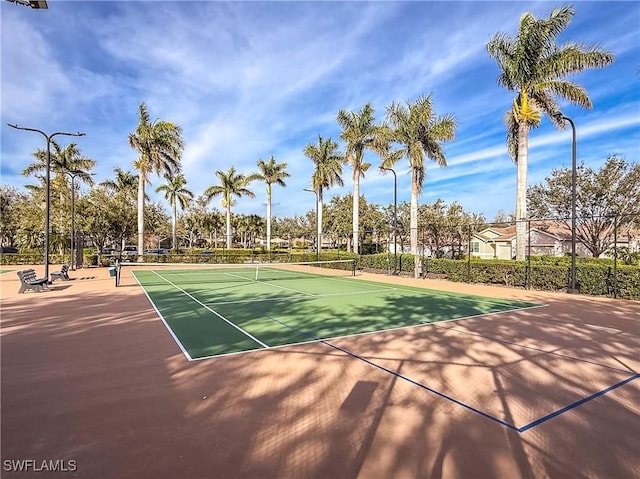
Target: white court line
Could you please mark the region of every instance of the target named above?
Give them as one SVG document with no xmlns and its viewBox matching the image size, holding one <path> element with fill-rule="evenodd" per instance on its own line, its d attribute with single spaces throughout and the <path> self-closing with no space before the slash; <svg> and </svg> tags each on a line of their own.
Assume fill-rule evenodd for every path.
<svg viewBox="0 0 640 479">
<path fill-rule="evenodd" d="M 240 275 L 227 272 L 224 272 L 223 275 L 242 279 L 242 282 L 245 283 L 253 283 L 254 281 L 254 279 L 245 277 Z"/>
<path fill-rule="evenodd" d="M 389 288 L 399 291 L 414 293 L 422 295 L 450 298 L 467 301 L 476 301 L 479 297 L 483 300 L 487 300 L 492 303 L 501 303 L 505 302 L 512 303 L 524 303 L 533 304 L 534 306 L 539 306 L 539 304 L 531 301 L 501 298 L 496 298 L 478 295 L 478 294 L 461 293 L 455 292 L 445 291 L 429 288 L 422 288 L 418 286 L 404 285 L 395 285 L 395 287 Z M 377 281 L 367 280 L 361 280 L 368 283 L 378 283 Z M 345 280 L 345 278 L 328 278 L 334 280 Z M 528 309 L 530 306 L 527 306 L 521 309 Z"/>
<path fill-rule="evenodd" d="M 386 292 L 395 290 L 395 288 L 386 288 L 382 289 L 368 290 L 334 293 L 320 294 L 315 295 L 307 292 L 305 295 L 268 298 L 263 298 L 247 300 L 228 301 L 220 302 L 212 302 L 207 304 L 213 305 L 228 304 L 240 304 L 258 302 L 285 300 L 290 300 L 303 298 L 312 299 L 318 299 L 328 297 L 349 295 L 366 294 Z M 311 294 L 311 297 L 308 295 Z"/>
<path fill-rule="evenodd" d="M 217 316 L 224 321 L 250 338 L 265 348 L 269 348 L 269 346 L 238 326 L 233 323 L 223 316 L 203 303 L 186 291 L 178 286 L 174 283 L 160 275 L 155 271 L 151 271 L 160 278 L 167 282 L 200 305 Z"/>
<path fill-rule="evenodd" d="M 313 293 L 308 293 L 305 291 L 301 291 L 297 289 L 289 288 L 285 286 L 273 285 L 281 289 L 285 289 L 289 291 L 293 291 L 295 293 L 305 294 L 309 296 L 313 296 Z M 258 279 L 254 279 L 256 280 L 247 280 L 247 282 L 252 283 L 260 283 L 268 285 L 270 284 L 265 281 L 261 281 Z M 231 273 L 226 273 L 227 275 L 232 276 L 246 280 L 247 279 L 243 276 L 236 275 Z"/>
<path fill-rule="evenodd" d="M 291 291 L 305 295 L 309 297 L 315 297 L 316 295 L 312 293 L 310 293 L 306 291 L 299 290 L 292 288 L 287 287 L 276 284 L 272 284 L 271 282 L 262 281 L 260 280 L 256 280 L 256 282 L 269 286 L 275 287 L 281 289 Z"/>
<path fill-rule="evenodd" d="M 194 361 L 194 358 L 192 358 L 179 339 L 169 325 L 148 294 L 146 290 L 142 285 L 136 276 L 135 272 L 131 272 L 136 281 L 143 291 L 145 295 L 165 326 L 168 331 L 173 338 L 188 361 Z"/>
<path fill-rule="evenodd" d="M 309 279 L 317 279 L 328 280 L 336 282 L 348 282 L 352 285 L 357 284 L 360 284 L 349 279 L 341 277 L 336 277 L 320 275 L 315 275 L 309 274 Z M 317 295 L 308 292 L 286 287 L 276 284 L 274 284 L 270 281 L 262 281 L 257 278 L 256 282 L 286 290 L 296 292 L 313 297 L 316 297 Z M 394 287 L 386 288 L 382 287 L 379 291 L 386 290 L 397 290 L 399 289 Z"/>
<path fill-rule="evenodd" d="M 320 338 L 324 341 L 340 340 L 339 339 L 377 334 L 383 332 L 401 330 L 412 328 L 430 326 L 451 322 L 465 320 L 477 317 L 493 315 L 549 306 L 546 304 L 531 305 L 533 306 L 519 307 L 502 311 L 497 311 L 486 313 L 481 313 L 469 316 L 456 318 L 428 323 L 420 323 L 392 328 L 384 329 L 379 329 L 372 331 L 347 335 L 343 335 L 327 338 Z M 198 303 L 247 335 L 254 339 L 265 348 L 271 350 L 312 343 L 320 341 L 316 339 L 294 343 L 275 345 L 277 346 L 269 346 L 254 338 L 250 334 L 231 323 L 225 318 L 164 277 L 153 271 L 159 277 L 172 285 Z M 439 293 L 443 293 L 441 296 L 449 297 L 459 299 L 468 299 L 466 298 L 460 298 L 456 293 L 450 294 L 436 290 L 428 289 L 420 291 L 421 288 L 410 287 L 406 288 L 398 285 L 400 287 L 385 287 L 369 292 L 402 291 L 427 295 L 439 296 Z M 231 355 L 243 354 L 263 350 L 258 349 L 219 354 L 194 358 L 190 360 L 190 356 L 186 353 L 165 321 L 160 315 L 173 337 L 174 337 L 189 360 L 196 361 Z M 264 281 L 256 281 L 261 283 L 300 293 L 307 297 L 313 298 L 317 296 L 307 292 L 272 284 Z M 350 282 L 351 285 L 358 284 L 349 279 L 334 277 L 327 277 L 326 279 L 336 282 Z M 334 293 L 337 294 L 358 294 L 353 292 L 348 293 Z M 239 303 L 236 301 L 231 301 L 226 303 Z M 237 276 L 246 281 L 247 278 Z M 230 272 L 225 274 L 233 276 Z M 502 299 L 495 298 L 498 302 Z M 495 299 L 483 297 L 483 299 Z M 224 304 L 222 303 L 212 303 L 215 304 Z M 376 282 L 366 281 L 370 283 Z M 474 298 L 467 298 L 470 300 Z M 465 296 L 471 296 L 463 294 Z"/>
<path fill-rule="evenodd" d="M 437 328 L 440 324 L 452 322 L 462 321 L 484 316 L 489 316 L 517 311 L 544 307 L 548 307 L 547 303 L 523 308 L 516 308 L 509 310 L 484 313 L 463 317 L 455 318 L 428 323 L 424 322 L 410 325 L 351 334 L 325 338 L 311 339 L 307 341 L 303 341 L 294 343 L 282 344 L 270 347 L 269 350 L 274 350 L 324 341 L 326 342 L 357 337 L 404 330 L 412 328 L 423 328 L 432 327 Z M 208 359 L 214 359 L 223 355 L 211 355 L 202 357 L 194 358 L 194 362 Z M 225 355 L 233 355 L 250 353 L 256 351 L 237 351 L 239 352 L 228 353 Z M 451 328 L 452 332 L 460 332 L 452 328 Z M 451 329 L 449 328 L 445 328 L 440 327 L 441 329 Z"/>
</svg>

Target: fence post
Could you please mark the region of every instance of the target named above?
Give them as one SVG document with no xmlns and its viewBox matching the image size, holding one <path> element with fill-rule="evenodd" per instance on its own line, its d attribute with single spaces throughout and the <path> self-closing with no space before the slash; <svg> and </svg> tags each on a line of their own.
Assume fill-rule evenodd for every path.
<svg viewBox="0 0 640 479">
<path fill-rule="evenodd" d="M 527 220 L 528 236 L 527 260 L 527 262 L 525 273 L 525 287 L 528 291 L 530 289 L 530 285 L 531 263 L 531 219 Z"/>
<path fill-rule="evenodd" d="M 613 277 L 613 297 L 617 299 L 617 260 L 618 256 L 617 237 L 618 218 L 617 213 L 614 216 L 614 254 Z"/>
<path fill-rule="evenodd" d="M 471 245 L 472 231 L 472 227 L 470 223 L 468 226 L 468 254 L 467 275 L 467 282 L 470 283 L 471 281 Z"/>
</svg>

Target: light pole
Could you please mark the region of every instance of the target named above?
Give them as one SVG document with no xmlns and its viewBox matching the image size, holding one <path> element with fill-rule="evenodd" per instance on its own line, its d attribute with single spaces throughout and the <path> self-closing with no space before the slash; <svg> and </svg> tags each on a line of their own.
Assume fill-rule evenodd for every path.
<svg viewBox="0 0 640 479">
<path fill-rule="evenodd" d="M 304 189 L 304 191 L 311 192 L 315 194 L 316 198 L 316 213 L 317 231 L 316 244 L 317 260 L 320 261 L 321 238 L 321 224 L 319 216 L 319 196 L 317 191 L 310 189 Z"/>
<path fill-rule="evenodd" d="M 571 287 L 569 292 L 573 293 L 576 292 L 576 189 L 577 177 L 576 154 L 576 128 L 573 120 L 566 116 L 562 116 L 564 120 L 570 123 L 572 130 L 572 179 L 571 202 L 572 209 L 571 222 Z"/>
<path fill-rule="evenodd" d="M 71 201 L 71 207 L 72 211 L 71 218 L 71 252 L 70 269 L 75 270 L 77 265 L 75 263 L 75 177 L 85 174 L 93 175 L 93 173 L 87 173 L 81 170 L 64 170 L 64 173 L 68 175 L 71 179 L 71 188 L 72 192 Z"/>
<path fill-rule="evenodd" d="M 387 171 L 391 171 L 394 176 L 394 222 L 393 226 L 394 246 L 394 270 L 393 274 L 396 275 L 397 273 L 397 228 L 398 230 L 397 223 L 397 176 L 395 170 L 391 168 L 380 167 L 380 170 Z"/>
<path fill-rule="evenodd" d="M 79 133 L 56 132 L 50 135 L 38 129 L 17 126 L 17 125 L 8 124 L 10 127 L 21 130 L 37 132 L 44 136 L 47 141 L 46 177 L 45 186 L 45 199 L 46 203 L 45 214 L 45 230 L 44 253 L 44 276 L 48 282 L 49 276 L 49 240 L 50 218 L 50 164 L 51 160 L 50 145 L 52 138 L 58 135 L 73 136 L 85 136 L 85 133 Z"/>
</svg>

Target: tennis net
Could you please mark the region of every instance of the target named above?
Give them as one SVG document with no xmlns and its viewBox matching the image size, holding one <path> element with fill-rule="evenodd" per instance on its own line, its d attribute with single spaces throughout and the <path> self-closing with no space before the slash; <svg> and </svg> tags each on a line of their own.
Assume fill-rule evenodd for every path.
<svg viewBox="0 0 640 479">
<path fill-rule="evenodd" d="M 157 263 L 121 263 L 117 265 L 116 286 L 135 285 L 139 283 L 146 285 L 171 283 L 180 284 L 196 284 L 219 283 L 254 282 L 285 280 L 312 279 L 355 276 L 356 266 L 356 261 L 352 259 L 338 260 L 285 263 L 213 264 Z"/>
</svg>

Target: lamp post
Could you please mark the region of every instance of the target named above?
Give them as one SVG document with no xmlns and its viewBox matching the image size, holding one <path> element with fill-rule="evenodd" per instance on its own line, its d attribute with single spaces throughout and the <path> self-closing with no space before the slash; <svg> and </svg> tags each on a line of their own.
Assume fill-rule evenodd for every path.
<svg viewBox="0 0 640 479">
<path fill-rule="evenodd" d="M 572 209 L 571 220 L 571 281 L 570 292 L 572 293 L 576 292 L 576 189 L 577 177 L 576 154 L 576 129 L 574 121 L 567 116 L 563 116 L 564 120 L 570 123 L 572 130 L 572 179 L 571 202 Z"/>
<path fill-rule="evenodd" d="M 45 186 L 45 199 L 46 203 L 45 214 L 45 230 L 44 253 L 44 276 L 48 282 L 49 274 L 49 240 L 50 218 L 50 165 L 51 159 L 50 144 L 52 139 L 57 135 L 72 136 L 85 136 L 85 133 L 76 133 L 58 132 L 48 135 L 44 132 L 38 129 L 23 127 L 18 126 L 14 124 L 8 124 L 10 127 L 21 130 L 37 132 L 45 137 L 47 141 L 46 177 Z"/>
<path fill-rule="evenodd" d="M 68 175 L 71 179 L 71 188 L 72 192 L 71 201 L 71 207 L 72 211 L 71 218 L 71 252 L 70 269 L 75 270 L 77 266 L 75 260 L 75 179 L 76 177 L 87 173 L 81 170 L 64 170 L 64 173 Z M 93 173 L 88 173 L 89 175 L 93 175 Z"/>
<path fill-rule="evenodd" d="M 305 187 L 304 191 L 311 192 L 315 194 L 316 198 L 316 213 L 317 231 L 316 244 L 317 260 L 320 261 L 321 238 L 322 233 L 321 228 L 321 224 L 319 216 L 319 196 L 317 190 L 307 189 Z"/>
<path fill-rule="evenodd" d="M 393 226 L 394 246 L 394 270 L 393 274 L 396 275 L 397 273 L 397 211 L 397 176 L 395 170 L 391 168 L 380 167 L 380 170 L 393 172 L 394 178 L 394 222 Z"/>
</svg>

